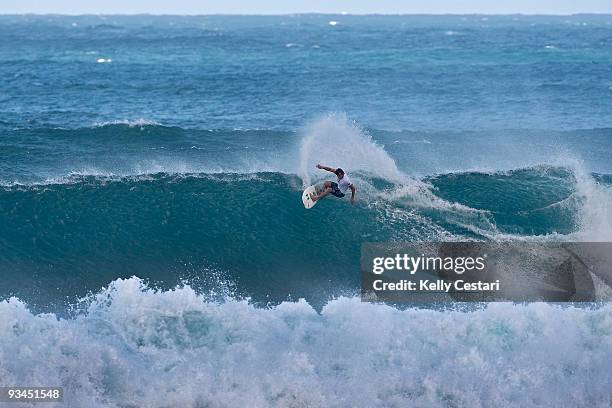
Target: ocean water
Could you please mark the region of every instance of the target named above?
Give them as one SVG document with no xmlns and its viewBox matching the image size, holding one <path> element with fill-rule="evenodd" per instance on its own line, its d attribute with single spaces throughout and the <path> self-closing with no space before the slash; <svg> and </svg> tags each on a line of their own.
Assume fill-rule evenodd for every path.
<svg viewBox="0 0 612 408">
<path fill-rule="evenodd" d="M 63 385 L 67 406 L 139 407 L 310 406 L 484 406 L 611 406 L 612 377 L 607 362 L 612 359 L 612 316 L 609 304 L 493 304 L 464 309 L 401 309 L 359 301 L 359 254 L 361 242 L 416 241 L 611 241 L 612 232 L 612 16 L 388 16 L 298 15 L 294 16 L 0 16 L 0 378 L 0 385 Z M 303 186 L 327 179 L 315 164 L 344 167 L 357 187 L 357 203 L 328 198 L 307 212 L 300 201 Z"/>
</svg>

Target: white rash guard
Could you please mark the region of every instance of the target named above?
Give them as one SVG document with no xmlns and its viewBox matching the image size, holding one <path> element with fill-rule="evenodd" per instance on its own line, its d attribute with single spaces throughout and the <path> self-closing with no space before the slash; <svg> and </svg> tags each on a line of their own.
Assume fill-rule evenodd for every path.
<svg viewBox="0 0 612 408">
<path fill-rule="evenodd" d="M 344 194 L 348 189 L 352 183 L 349 178 L 345 173 L 343 177 L 344 178 L 337 180 L 338 187 L 340 191 Z"/>
</svg>

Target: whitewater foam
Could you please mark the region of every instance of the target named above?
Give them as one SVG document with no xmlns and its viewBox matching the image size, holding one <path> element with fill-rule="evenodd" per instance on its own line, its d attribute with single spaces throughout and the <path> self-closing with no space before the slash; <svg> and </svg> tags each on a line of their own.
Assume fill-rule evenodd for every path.
<svg viewBox="0 0 612 408">
<path fill-rule="evenodd" d="M 591 174 L 585 171 L 584 165 L 573 164 L 573 169 L 576 180 L 576 187 L 578 195 L 582 198 L 582 204 L 580 208 L 579 215 L 580 228 L 577 237 L 583 241 L 612 241 L 612 208 L 610 208 L 612 201 L 612 189 L 596 182 Z"/>
<path fill-rule="evenodd" d="M 329 302 L 319 314 L 303 300 L 265 309 L 257 308 L 245 301 L 209 302 L 188 286 L 168 291 L 154 291 L 136 278 L 116 281 L 93 297 L 87 309 L 72 319 L 60 319 L 52 314 L 32 315 L 25 303 L 15 298 L 0 302 L 0 376 L 5 384 L 57 385 L 65 387 L 65 406 L 71 407 L 94 406 L 106 407 L 225 406 L 277 407 L 296 406 L 330 407 L 413 406 L 574 406 L 609 407 L 612 383 L 607 362 L 612 359 L 612 308 L 608 304 L 592 308 L 563 307 L 540 303 L 527 305 L 495 304 L 473 311 L 398 310 L 388 306 L 364 303 L 357 298 L 342 298 Z"/>
</svg>

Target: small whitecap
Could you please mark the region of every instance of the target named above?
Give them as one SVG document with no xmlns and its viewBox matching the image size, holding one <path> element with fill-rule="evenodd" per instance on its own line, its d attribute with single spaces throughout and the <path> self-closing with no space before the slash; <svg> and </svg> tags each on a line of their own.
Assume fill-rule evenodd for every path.
<svg viewBox="0 0 612 408">
<path fill-rule="evenodd" d="M 316 44 L 314 46 L 313 44 L 311 48 L 315 48 L 316 49 L 320 48 L 320 46 Z"/>
<path fill-rule="evenodd" d="M 110 58 L 99 58 L 95 61 L 98 63 L 108 63 L 112 62 L 112 59 Z"/>
<path fill-rule="evenodd" d="M 77 27 L 79 25 L 75 22 L 74 22 L 70 25 L 73 27 Z"/>
<path fill-rule="evenodd" d="M 284 47 L 291 48 L 298 47 L 302 47 L 302 45 L 300 44 L 292 43 L 288 43 L 284 45 L 286 46 Z"/>
<path fill-rule="evenodd" d="M 334 20 L 328 22 L 330 23 L 327 23 L 331 26 L 335 26 L 338 25 L 338 21 L 332 21 Z"/>
<path fill-rule="evenodd" d="M 103 127 L 115 125 L 126 125 L 130 127 L 158 126 L 164 126 L 158 122 L 151 120 L 140 118 L 141 119 L 129 120 L 118 120 L 99 122 L 94 123 L 93 126 L 95 128 L 99 127 Z"/>
<path fill-rule="evenodd" d="M 450 36 L 455 36 L 460 34 L 459 32 L 451 30 L 447 30 L 449 31 L 445 31 L 445 35 Z"/>
<path fill-rule="evenodd" d="M 343 11 L 342 10 L 341 15 L 346 15 L 349 13 L 345 11 Z"/>
</svg>

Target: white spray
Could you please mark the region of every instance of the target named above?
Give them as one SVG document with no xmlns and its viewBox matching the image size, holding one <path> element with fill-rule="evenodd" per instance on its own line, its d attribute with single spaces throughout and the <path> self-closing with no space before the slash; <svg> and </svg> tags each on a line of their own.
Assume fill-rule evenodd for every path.
<svg viewBox="0 0 612 408">
<path fill-rule="evenodd" d="M 344 114 L 329 114 L 315 121 L 304 130 L 304 136 L 301 141 L 299 153 L 299 167 L 297 173 L 306 187 L 311 184 L 312 178 L 316 171 L 315 164 L 320 163 L 331 166 L 337 166 L 349 171 L 362 171 L 395 182 L 406 182 L 410 179 L 398 169 L 395 162 L 387 153 L 384 148 L 373 141 L 369 134 L 353 122 L 349 121 Z"/>
</svg>

